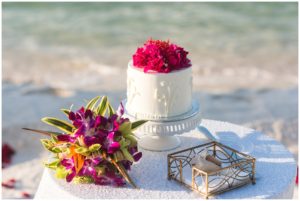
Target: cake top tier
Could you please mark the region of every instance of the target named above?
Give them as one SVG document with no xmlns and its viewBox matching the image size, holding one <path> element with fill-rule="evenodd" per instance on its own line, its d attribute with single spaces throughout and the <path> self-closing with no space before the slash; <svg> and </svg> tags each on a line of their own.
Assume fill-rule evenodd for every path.
<svg viewBox="0 0 300 201">
<path fill-rule="evenodd" d="M 191 61 L 187 58 L 188 52 L 181 47 L 168 41 L 156 40 L 149 39 L 143 46 L 138 48 L 133 56 L 133 64 L 135 67 L 143 69 L 145 73 L 149 71 L 153 72 L 168 73 L 172 71 L 181 69 L 186 68 L 191 66 Z"/>
</svg>

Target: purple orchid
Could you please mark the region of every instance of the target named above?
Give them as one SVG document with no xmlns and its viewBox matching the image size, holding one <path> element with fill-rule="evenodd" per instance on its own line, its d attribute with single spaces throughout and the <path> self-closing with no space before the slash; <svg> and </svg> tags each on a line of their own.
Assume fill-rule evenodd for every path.
<svg viewBox="0 0 300 201">
<path fill-rule="evenodd" d="M 123 116 L 125 109 L 124 111 L 124 107 L 121 101 L 117 111 L 116 110 L 116 114 L 120 117 Z"/>
<path fill-rule="evenodd" d="M 98 176 L 95 180 L 95 184 L 98 185 L 108 185 L 119 186 L 123 186 L 125 183 L 124 179 L 120 176 L 115 173 L 114 171 L 110 170 L 106 170 L 105 175 Z"/>
<path fill-rule="evenodd" d="M 58 135 L 57 138 L 59 141 L 69 142 L 74 143 L 75 142 L 77 138 L 72 136 L 68 134 L 61 134 L 63 135 Z"/>
<path fill-rule="evenodd" d="M 61 161 L 61 165 L 65 167 L 67 171 L 68 170 L 70 171 L 66 177 L 66 181 L 69 182 L 71 182 L 76 175 L 76 172 L 74 162 L 72 158 L 70 159 L 64 159 Z"/>
<path fill-rule="evenodd" d="M 81 170 L 79 171 L 78 176 L 88 176 L 92 177 L 95 181 L 95 179 L 97 176 L 97 172 L 95 168 L 98 165 L 103 161 L 103 159 L 99 157 L 95 157 L 97 158 L 90 159 L 86 159 L 84 162 L 84 164 Z"/>
<path fill-rule="evenodd" d="M 92 111 L 88 109 L 86 111 L 82 106 L 76 113 L 72 112 L 69 113 L 69 118 L 77 129 L 75 133 L 74 132 L 74 136 L 87 135 L 94 135 L 95 131 L 95 129 L 101 125 L 104 126 L 106 126 L 107 120 L 106 118 L 102 116 L 98 116 L 94 117 Z"/>
<path fill-rule="evenodd" d="M 106 148 L 108 154 L 112 154 L 119 150 L 120 148 L 120 143 L 114 140 L 116 134 L 119 134 L 119 132 L 115 131 L 117 132 L 110 132 L 107 137 L 106 142 L 104 145 L 104 148 Z"/>
<path fill-rule="evenodd" d="M 129 148 L 129 152 L 133 157 L 135 162 L 139 161 L 142 156 L 142 152 L 138 152 L 138 149 L 136 145 L 135 147 L 133 147 Z"/>
</svg>

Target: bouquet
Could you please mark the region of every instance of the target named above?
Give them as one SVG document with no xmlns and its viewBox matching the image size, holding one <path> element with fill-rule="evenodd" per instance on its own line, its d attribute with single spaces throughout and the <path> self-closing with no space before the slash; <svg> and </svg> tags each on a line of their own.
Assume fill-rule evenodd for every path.
<svg viewBox="0 0 300 201">
<path fill-rule="evenodd" d="M 120 186 L 125 185 L 126 181 L 136 188 L 136 186 L 130 177 L 127 172 L 133 163 L 138 161 L 142 157 L 142 153 L 138 151 L 136 138 L 133 131 L 147 121 L 143 120 L 132 122 L 127 118 L 123 118 L 124 108 L 121 102 L 116 112 L 111 106 L 106 96 L 102 97 L 99 104 L 100 97 L 98 96 L 89 101 L 86 106 L 74 112 L 67 109 L 62 109 L 62 111 L 68 118 L 70 122 L 64 121 L 56 118 L 48 117 L 43 118 L 42 121 L 60 130 L 61 132 L 46 131 L 24 128 L 28 130 L 49 136 L 50 138 L 41 140 L 44 148 L 53 153 L 53 159 L 45 164 L 45 166 L 54 170 L 57 178 L 64 179 L 68 182 L 81 183 L 93 183 L 97 185 L 109 185 Z"/>
</svg>

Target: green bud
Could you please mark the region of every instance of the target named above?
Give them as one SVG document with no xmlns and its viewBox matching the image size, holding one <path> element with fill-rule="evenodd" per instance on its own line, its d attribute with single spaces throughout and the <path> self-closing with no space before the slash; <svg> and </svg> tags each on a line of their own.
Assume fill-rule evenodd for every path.
<svg viewBox="0 0 300 201">
<path fill-rule="evenodd" d="M 129 121 L 125 122 L 124 123 L 120 125 L 119 130 L 123 135 L 130 133 L 131 133 L 131 122 L 127 122 Z"/>
<path fill-rule="evenodd" d="M 94 152 L 100 149 L 101 147 L 101 145 L 99 144 L 95 144 L 91 145 L 88 149 L 90 152 Z"/>
<path fill-rule="evenodd" d="M 56 175 L 55 173 L 56 178 L 61 179 L 67 178 L 65 177 L 68 175 L 68 171 L 64 168 L 66 167 L 60 166 L 56 168 Z"/>
</svg>

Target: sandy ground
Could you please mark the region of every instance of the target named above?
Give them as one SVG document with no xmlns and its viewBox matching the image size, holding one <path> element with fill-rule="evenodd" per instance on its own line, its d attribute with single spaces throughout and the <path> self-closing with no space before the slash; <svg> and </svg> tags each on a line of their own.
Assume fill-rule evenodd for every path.
<svg viewBox="0 0 300 201">
<path fill-rule="evenodd" d="M 109 96 L 113 105 L 116 106 L 126 95 L 125 90 L 116 90 L 109 92 L 82 91 L 78 90 L 71 91 L 48 87 L 38 87 L 31 84 L 13 85 L 15 84 L 4 83 L 3 88 L 3 105 L 2 138 L 3 142 L 9 143 L 17 152 L 11 165 L 2 171 L 3 181 L 13 178 L 17 180 L 16 189 L 10 189 L 2 188 L 2 194 L 3 198 L 22 198 L 22 192 L 26 191 L 33 197 L 39 183 L 43 169 L 42 162 L 47 157 L 47 153 L 43 149 L 39 142 L 40 136 L 23 131 L 21 127 L 28 127 L 42 129 L 48 129 L 51 128 L 39 121 L 43 116 L 53 116 L 64 118 L 64 114 L 60 113 L 59 108 L 68 108 L 74 102 L 74 108 L 81 106 L 83 100 L 91 98 L 99 94 L 104 94 Z M 208 93 L 195 91 L 194 96 L 200 101 L 202 112 L 204 118 L 220 120 L 240 124 L 260 130 L 280 141 L 298 158 L 298 120 L 297 107 L 298 88 L 291 88 L 285 90 L 281 89 L 265 90 L 237 90 L 229 92 L 219 93 Z M 297 188 L 295 188 L 295 199 L 298 197 Z"/>
</svg>

